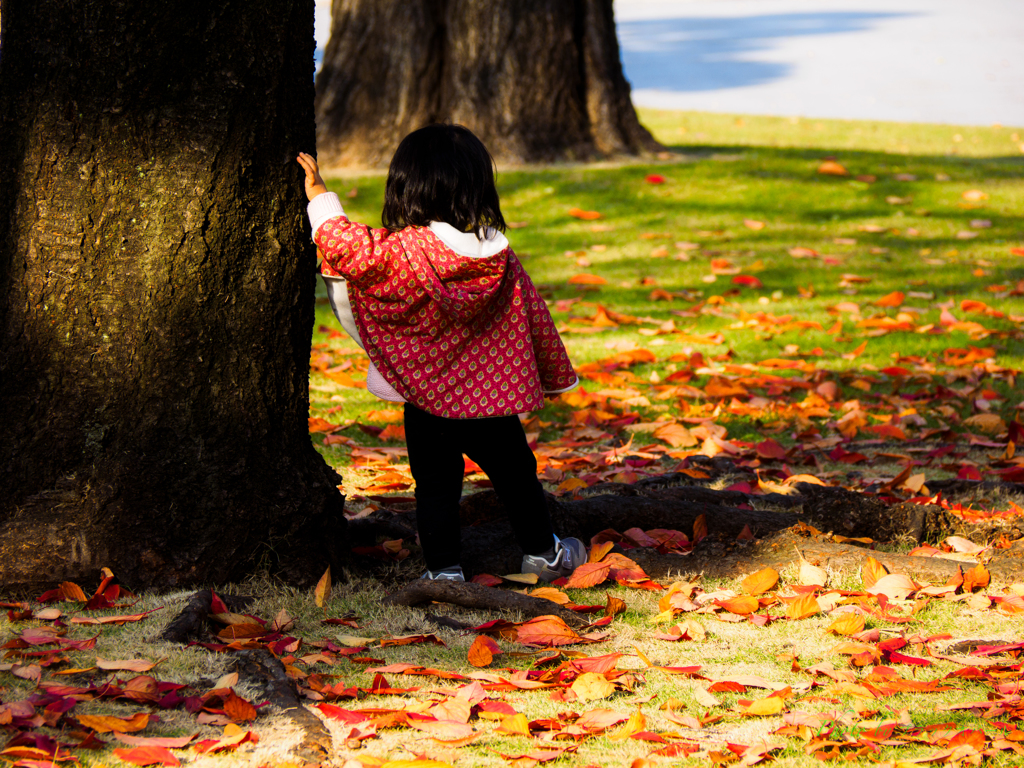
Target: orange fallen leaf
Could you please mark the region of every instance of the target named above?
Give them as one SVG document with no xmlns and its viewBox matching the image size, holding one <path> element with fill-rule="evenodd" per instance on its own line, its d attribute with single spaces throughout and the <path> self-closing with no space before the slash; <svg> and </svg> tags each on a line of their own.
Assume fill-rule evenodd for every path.
<svg viewBox="0 0 1024 768">
<path fill-rule="evenodd" d="M 716 601 L 715 603 L 731 613 L 739 615 L 749 615 L 755 612 L 761 606 L 756 597 L 745 595 Z"/>
<path fill-rule="evenodd" d="M 766 567 L 746 577 L 742 582 L 742 587 L 745 593 L 749 595 L 758 595 L 768 591 L 776 586 L 779 579 L 779 575 L 777 571 L 770 567 Z"/>
<path fill-rule="evenodd" d="M 849 175 L 848 170 L 836 161 L 826 160 L 819 165 L 817 172 L 824 175 L 845 176 Z"/>
<path fill-rule="evenodd" d="M 468 654 L 468 661 L 475 667 L 481 668 L 489 666 L 493 662 L 493 657 L 502 653 L 502 652 L 496 641 L 485 635 L 478 635 L 470 647 Z"/>
<path fill-rule="evenodd" d="M 796 620 L 807 618 L 820 613 L 820 608 L 813 593 L 808 593 L 800 596 L 790 603 L 787 608 L 787 617 Z"/>
<path fill-rule="evenodd" d="M 140 712 L 127 719 L 113 716 L 99 715 L 81 715 L 76 717 L 77 721 L 84 727 L 89 728 L 98 733 L 108 733 L 112 732 L 129 733 L 140 731 L 146 728 L 150 719 L 150 714 Z"/>
<path fill-rule="evenodd" d="M 534 618 L 518 626 L 517 631 L 517 641 L 523 644 L 543 647 L 564 645 L 578 642 L 582 639 L 560 618 L 552 615 L 547 615 Z"/>
<path fill-rule="evenodd" d="M 603 216 L 600 212 L 594 211 L 587 211 L 574 207 L 568 210 L 569 215 L 575 218 L 583 220 L 594 220 L 599 219 Z"/>
<path fill-rule="evenodd" d="M 586 563 L 578 567 L 568 579 L 565 586 L 568 588 L 587 588 L 595 586 L 604 582 L 608 578 L 611 568 L 611 564 L 607 562 L 599 562 L 597 563 Z"/>
<path fill-rule="evenodd" d="M 114 754 L 122 761 L 138 766 L 162 765 L 175 767 L 181 764 L 179 759 L 170 752 L 168 748 L 160 746 L 140 746 L 131 748 L 114 748 Z"/>
<path fill-rule="evenodd" d="M 568 283 L 579 285 L 602 285 L 607 284 L 607 279 L 601 276 L 585 273 L 580 273 L 569 278 Z"/>
<path fill-rule="evenodd" d="M 316 585 L 314 592 L 315 603 L 317 607 L 323 608 L 329 599 L 332 587 L 330 565 L 326 570 Z"/>
<path fill-rule="evenodd" d="M 873 587 L 878 580 L 888 574 L 888 570 L 877 560 L 869 555 L 862 567 L 862 580 L 866 589 Z"/>
<path fill-rule="evenodd" d="M 894 291 L 880 298 L 872 303 L 873 305 L 881 307 L 895 307 L 902 306 L 906 295 L 900 291 Z"/>
</svg>

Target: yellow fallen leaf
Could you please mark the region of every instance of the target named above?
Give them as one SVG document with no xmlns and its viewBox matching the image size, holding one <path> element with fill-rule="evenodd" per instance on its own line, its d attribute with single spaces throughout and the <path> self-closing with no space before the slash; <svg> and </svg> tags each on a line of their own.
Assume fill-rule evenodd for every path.
<svg viewBox="0 0 1024 768">
<path fill-rule="evenodd" d="M 615 690 L 614 685 L 606 679 L 604 675 L 592 672 L 586 672 L 577 677 L 570 689 L 576 694 L 578 698 L 585 701 L 603 699 L 613 694 Z"/>
</svg>

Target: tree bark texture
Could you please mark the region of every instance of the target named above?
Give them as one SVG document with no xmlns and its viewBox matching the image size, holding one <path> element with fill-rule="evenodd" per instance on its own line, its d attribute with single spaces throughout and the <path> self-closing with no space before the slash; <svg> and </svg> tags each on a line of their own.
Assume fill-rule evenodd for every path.
<svg viewBox="0 0 1024 768">
<path fill-rule="evenodd" d="M 330 552 L 309 543 L 331 543 L 344 525 L 337 477 L 315 452 L 308 437 L 308 362 L 314 307 L 314 264 L 296 153 L 314 147 L 312 0 L 138 3 L 133 0 L 6 0 L 0 66 L 0 425 L 0 582 L 11 588 L 92 577 L 107 565 L 132 589 L 238 578 L 260 559 L 296 577 L 321 571 Z"/>
<path fill-rule="evenodd" d="M 662 148 L 639 123 L 630 99 L 630 88 L 622 71 L 611 0 L 334 0 L 332 30 L 317 83 L 318 160 L 324 165 L 386 166 L 402 137 L 428 123 L 446 121 L 462 124 L 475 131 L 499 162 L 513 163 L 583 160 L 602 156 L 649 154 Z"/>
</svg>

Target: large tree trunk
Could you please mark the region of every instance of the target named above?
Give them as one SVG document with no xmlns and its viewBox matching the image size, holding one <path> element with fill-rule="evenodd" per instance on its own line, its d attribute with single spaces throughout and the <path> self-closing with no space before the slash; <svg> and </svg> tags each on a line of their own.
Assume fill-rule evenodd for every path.
<svg viewBox="0 0 1024 768">
<path fill-rule="evenodd" d="M 317 84 L 318 151 L 322 165 L 386 165 L 400 140 L 409 132 L 430 122 L 449 121 L 466 125 L 483 140 L 497 160 L 509 163 L 588 159 L 600 156 L 653 153 L 661 148 L 637 119 L 621 67 L 611 0 L 334 0 L 332 30 Z"/>
<path fill-rule="evenodd" d="M 0 517 L 0 579 L 8 588 L 90 577 L 107 565 L 129 586 L 163 586 L 234 578 L 261 561 L 295 576 L 322 569 L 329 553 L 309 542 L 331 543 L 344 526 L 336 476 L 314 451 L 308 436 L 308 359 L 313 318 L 315 255 L 309 241 L 297 152 L 314 148 L 312 1 L 256 0 L 205 3 L 177 0 L 9 0 L 3 4 L 0 67 Z"/>
</svg>

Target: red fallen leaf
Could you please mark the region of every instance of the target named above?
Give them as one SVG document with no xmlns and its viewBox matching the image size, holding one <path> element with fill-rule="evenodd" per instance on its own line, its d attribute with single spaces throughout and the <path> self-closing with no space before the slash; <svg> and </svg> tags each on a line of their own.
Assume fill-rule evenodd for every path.
<svg viewBox="0 0 1024 768">
<path fill-rule="evenodd" d="M 894 663 L 899 663 L 917 666 L 931 666 L 932 663 L 926 659 L 918 657 L 909 656 L 893 651 L 886 654 L 887 660 Z"/>
<path fill-rule="evenodd" d="M 692 549 L 692 544 L 686 535 L 680 531 L 669 529 L 653 529 L 646 532 L 647 536 L 654 540 L 657 550 L 661 553 L 665 554 L 669 553 L 688 554 Z"/>
<path fill-rule="evenodd" d="M 645 177 L 645 182 L 656 185 L 665 183 L 666 179 L 664 176 L 657 174 L 651 174 L 646 176 Z"/>
<path fill-rule="evenodd" d="M 785 448 L 775 440 L 768 438 L 755 446 L 756 452 L 759 458 L 778 460 L 785 459 L 787 453 Z"/>
<path fill-rule="evenodd" d="M 731 281 L 733 284 L 756 288 L 763 288 L 763 283 L 757 277 L 749 275 L 735 275 Z"/>
<path fill-rule="evenodd" d="M 355 724 L 368 721 L 369 717 L 366 713 L 351 711 L 335 705 L 327 703 L 319 703 L 316 706 L 327 718 L 349 724 Z"/>
<path fill-rule="evenodd" d="M 1020 256 L 1024 256 L 1024 248 L 1010 248 L 1010 253 L 1014 255 Z"/>
<path fill-rule="evenodd" d="M 701 746 L 694 742 L 676 741 L 651 753 L 652 754 L 664 757 L 675 757 L 686 756 L 697 753 L 701 750 Z"/>
<path fill-rule="evenodd" d="M 977 467 L 969 465 L 963 465 L 960 469 L 957 475 L 958 479 L 982 481 L 983 477 Z"/>
<path fill-rule="evenodd" d="M 166 747 L 156 746 L 140 746 L 129 749 L 116 748 L 113 753 L 123 761 L 139 766 L 159 765 L 180 766 L 180 760 L 171 753 Z"/>
<path fill-rule="evenodd" d="M 729 680 L 720 681 L 714 682 L 707 687 L 708 692 L 724 692 L 741 693 L 746 691 L 746 686 L 741 683 Z"/>
<path fill-rule="evenodd" d="M 583 220 L 594 220 L 599 219 L 603 216 L 600 212 L 592 211 L 588 211 L 573 207 L 568 212 L 569 215 L 575 218 Z"/>
<path fill-rule="evenodd" d="M 518 626 L 517 639 L 522 644 L 546 647 L 571 644 L 582 640 L 560 617 L 549 615 L 534 618 Z"/>
<path fill-rule="evenodd" d="M 503 583 L 503 579 L 490 574 L 476 574 L 471 580 L 471 582 L 493 587 Z"/>
<path fill-rule="evenodd" d="M 231 750 L 246 742 L 258 743 L 259 737 L 251 731 L 245 731 L 233 723 L 225 726 L 223 738 L 215 740 L 210 739 L 199 742 L 193 748 L 196 752 L 203 753 Z"/>
</svg>

